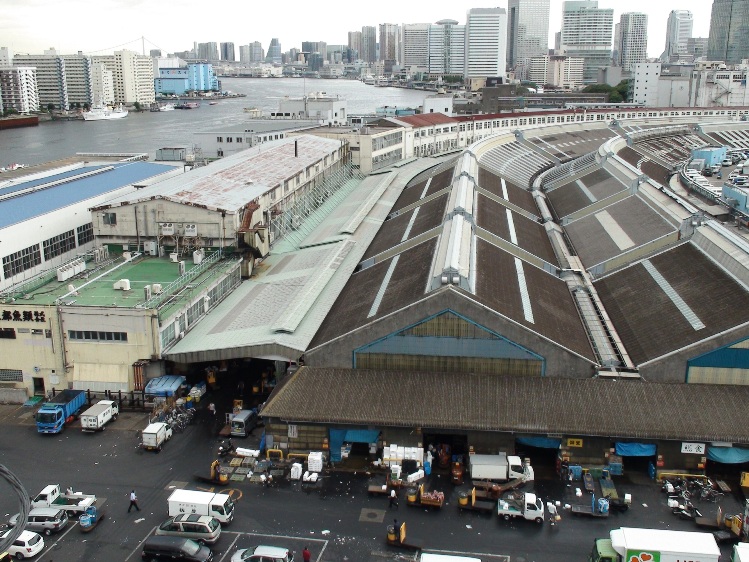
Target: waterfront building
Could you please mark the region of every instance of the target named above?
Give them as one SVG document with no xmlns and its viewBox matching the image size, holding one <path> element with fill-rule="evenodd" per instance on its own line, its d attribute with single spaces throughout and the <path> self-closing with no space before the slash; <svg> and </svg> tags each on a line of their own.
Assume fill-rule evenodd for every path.
<svg viewBox="0 0 749 562">
<path fill-rule="evenodd" d="M 528 72 L 528 80 L 540 86 L 549 85 L 558 88 L 574 90 L 581 88 L 583 84 L 584 59 L 577 57 L 569 57 L 565 55 L 546 55 L 529 59 Z"/>
<path fill-rule="evenodd" d="M 323 125 L 345 125 L 347 121 L 346 100 L 334 95 L 329 95 L 323 92 L 317 92 L 300 97 L 285 97 L 279 101 L 279 106 L 278 110 L 270 114 L 271 119 L 314 120 Z"/>
<path fill-rule="evenodd" d="M 202 60 L 209 61 L 216 61 L 220 60 L 218 44 L 215 42 L 209 42 L 205 43 L 198 43 L 196 52 L 197 58 Z"/>
<path fill-rule="evenodd" d="M 235 47 L 233 42 L 222 42 L 220 45 L 220 53 L 221 57 L 220 60 L 224 61 L 235 62 Z"/>
<path fill-rule="evenodd" d="M 507 14 L 507 67 L 515 70 L 516 78 L 525 79 L 530 58 L 548 54 L 549 14 L 550 0 L 509 0 Z"/>
<path fill-rule="evenodd" d="M 687 54 L 687 42 L 692 37 L 694 20 L 692 12 L 688 10 L 672 10 L 669 14 L 667 25 L 665 45 L 664 51 L 661 57 L 662 61 L 667 61 L 673 56 Z"/>
<path fill-rule="evenodd" d="M 749 56 L 749 18 L 749 0 L 713 0 L 710 27 L 707 58 L 712 61 L 722 61 L 728 64 L 738 64 Z"/>
<path fill-rule="evenodd" d="M 507 24 L 507 14 L 504 8 L 475 8 L 468 11 L 465 29 L 466 43 L 466 53 L 465 78 L 497 77 L 504 77 L 506 72 Z"/>
<path fill-rule="evenodd" d="M 319 122 L 315 120 L 250 119 L 237 125 L 203 131 L 195 132 L 194 135 L 203 155 L 210 158 L 223 158 L 252 147 L 286 138 L 291 132 L 304 132 L 319 127 Z"/>
<path fill-rule="evenodd" d="M 27 54 L 15 54 L 13 60 L 14 66 L 36 67 L 36 79 L 38 90 L 39 106 L 45 108 L 52 106 L 56 109 L 69 110 L 69 104 L 65 74 L 65 61 L 56 53 L 54 49 L 50 49 L 39 55 Z"/>
<path fill-rule="evenodd" d="M 597 0 L 566 0 L 563 5 L 561 37 L 561 51 L 565 54 L 572 57 L 581 57 L 585 59 L 584 84 L 596 83 L 598 67 L 608 66 L 611 62 L 612 50 L 613 9 L 599 9 Z"/>
<path fill-rule="evenodd" d="M 689 89 L 690 107 L 711 107 L 715 106 L 744 107 L 749 105 L 749 88 L 747 84 L 749 69 L 745 64 L 729 65 L 727 69 L 721 62 L 695 62 L 695 67 L 691 74 L 691 81 Z"/>
<path fill-rule="evenodd" d="M 401 36 L 400 45 L 401 51 L 398 58 L 402 67 L 408 72 L 419 72 L 424 73 L 428 71 L 429 59 L 429 34 L 430 24 L 425 24 L 404 24 L 401 28 Z"/>
<path fill-rule="evenodd" d="M 377 29 L 373 26 L 362 26 L 362 32 L 360 58 L 366 63 L 371 64 L 378 60 L 377 53 Z"/>
<path fill-rule="evenodd" d="M 254 41 L 249 44 L 250 50 L 250 57 L 249 62 L 264 62 L 265 58 L 265 53 L 261 43 L 258 41 Z"/>
<path fill-rule="evenodd" d="M 38 111 L 40 108 L 36 78 L 36 69 L 32 67 L 13 66 L 15 67 L 0 69 L 0 95 L 2 99 L 1 107 L 5 110 L 11 109 L 23 114 Z"/>
<path fill-rule="evenodd" d="M 356 62 L 354 61 L 362 58 L 362 31 L 349 31 L 348 34 L 348 48 L 350 51 L 350 55 L 347 62 Z M 352 56 L 354 57 L 352 61 Z"/>
<path fill-rule="evenodd" d="M 378 60 L 385 61 L 393 61 L 395 65 L 399 62 L 401 33 L 399 25 L 395 24 L 384 23 L 379 25 L 379 55 Z"/>
<path fill-rule="evenodd" d="M 647 30 L 648 18 L 647 14 L 632 12 L 622 13 L 620 20 L 620 37 L 618 46 L 618 50 L 620 54 L 621 66 L 624 72 L 629 72 L 633 71 L 636 65 L 646 61 L 647 57 Z"/>
<path fill-rule="evenodd" d="M 183 95 L 189 92 L 195 91 L 199 92 L 216 91 L 220 89 L 218 78 L 213 73 L 213 66 L 209 63 L 190 63 L 185 66 L 174 68 L 160 68 L 158 77 L 154 81 L 154 88 L 156 93 L 161 94 Z"/>
<path fill-rule="evenodd" d="M 93 89 L 92 66 L 91 58 L 79 52 L 78 54 L 61 56 L 64 63 L 65 78 L 68 100 L 70 106 L 76 105 L 81 107 L 93 104 Z"/>
<path fill-rule="evenodd" d="M 428 37 L 428 74 L 463 76 L 465 69 L 466 26 L 459 24 L 456 20 L 444 19 L 429 26 Z"/>
<path fill-rule="evenodd" d="M 114 80 L 113 71 L 108 68 L 104 62 L 92 62 L 92 104 L 111 105 L 115 103 L 114 84 Z"/>
<path fill-rule="evenodd" d="M 265 59 L 266 62 L 273 64 L 282 64 L 282 57 L 281 44 L 277 38 L 272 38 Z"/>
<path fill-rule="evenodd" d="M 112 72 L 114 91 L 114 102 L 118 104 L 132 104 L 137 102 L 146 107 L 155 102 L 153 61 L 150 57 L 140 55 L 134 51 L 122 50 L 116 51 L 113 55 L 97 56 L 92 57 L 92 63 L 103 63 L 106 68 Z"/>
</svg>

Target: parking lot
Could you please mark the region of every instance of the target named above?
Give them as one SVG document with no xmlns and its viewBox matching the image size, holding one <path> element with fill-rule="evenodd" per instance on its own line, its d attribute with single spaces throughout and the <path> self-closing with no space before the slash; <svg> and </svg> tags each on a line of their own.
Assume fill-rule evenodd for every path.
<svg viewBox="0 0 749 562">
<path fill-rule="evenodd" d="M 469 488 L 452 486 L 447 473 L 434 472 L 425 484 L 431 489 L 444 491 L 447 500 L 441 509 L 408 506 L 402 493 L 399 508 L 389 509 L 387 497 L 369 497 L 366 487 L 384 477 L 362 470 L 353 472 L 325 472 L 320 486 L 309 490 L 300 482 L 280 481 L 270 488 L 244 480 L 214 491 L 229 491 L 237 499 L 235 519 L 212 547 L 215 560 L 228 561 L 236 550 L 259 544 L 282 546 L 294 550 L 299 561 L 305 544 L 318 562 L 416 560 L 414 552 L 395 548 L 386 544 L 386 530 L 396 520 L 407 523 L 409 540 L 421 542 L 426 551 L 470 555 L 489 562 L 574 561 L 586 559 L 595 538 L 606 537 L 611 528 L 633 526 L 697 531 L 692 522 L 681 520 L 671 514 L 657 485 L 635 470 L 616 480 L 620 492 L 633 494 L 631 510 L 602 519 L 574 517 L 562 507 L 562 520 L 555 526 L 519 520 L 503 521 L 495 514 L 462 513 L 457 507 L 458 493 Z M 85 434 L 74 427 L 57 436 L 39 436 L 26 409 L 0 405 L 0 447 L 3 464 L 14 472 L 32 495 L 51 483 L 98 495 L 106 518 L 92 531 L 84 534 L 73 520 L 62 533 L 45 538 L 46 548 L 35 560 L 50 562 L 138 560 L 143 542 L 167 516 L 167 496 L 177 487 L 211 490 L 211 486 L 199 484 L 191 476 L 196 472 L 205 472 L 216 453 L 217 439 L 210 424 L 199 423 L 174 436 L 161 453 L 148 453 L 138 449 L 138 430 L 146 426 L 145 415 L 125 413 L 103 433 Z M 574 495 L 579 482 L 569 486 L 555 477 L 551 467 L 538 465 L 534 491 L 545 501 L 558 500 L 563 504 L 590 500 Z M 0 482 L 0 507 L 3 520 L 19 510 L 5 482 Z M 142 511 L 127 513 L 129 490 L 136 489 Z M 726 513 L 742 508 L 738 496 L 727 496 L 721 503 Z M 253 447 L 259 439 L 261 428 L 239 446 Z M 706 503 L 699 508 L 713 514 L 718 505 Z"/>
</svg>

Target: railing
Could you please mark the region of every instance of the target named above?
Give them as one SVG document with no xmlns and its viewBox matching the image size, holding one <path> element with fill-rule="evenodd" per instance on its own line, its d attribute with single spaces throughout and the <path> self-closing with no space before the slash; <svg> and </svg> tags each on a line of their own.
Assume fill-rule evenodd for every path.
<svg viewBox="0 0 749 562">
<path fill-rule="evenodd" d="M 136 305 L 136 308 L 145 308 L 150 309 L 159 307 L 165 299 L 169 298 L 172 294 L 200 275 L 223 257 L 222 251 L 217 250 L 203 259 L 201 263 L 195 266 L 173 281 L 162 288 L 162 292 Z"/>
</svg>

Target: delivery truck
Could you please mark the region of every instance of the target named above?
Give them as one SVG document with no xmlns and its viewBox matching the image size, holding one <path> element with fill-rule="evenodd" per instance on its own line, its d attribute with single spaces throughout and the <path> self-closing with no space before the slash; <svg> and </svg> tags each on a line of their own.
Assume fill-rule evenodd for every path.
<svg viewBox="0 0 749 562">
<path fill-rule="evenodd" d="M 168 499 L 168 510 L 169 516 L 174 516 L 185 513 L 189 514 L 206 515 L 214 517 L 223 525 L 228 525 L 233 520 L 234 510 L 234 504 L 231 498 L 228 494 L 217 494 L 210 492 L 176 489 L 172 493 Z"/>
<path fill-rule="evenodd" d="M 142 438 L 141 447 L 147 450 L 152 450 L 161 451 L 164 444 L 172 437 L 173 431 L 169 425 L 163 422 L 156 422 L 150 424 L 142 431 L 141 436 Z"/>
<path fill-rule="evenodd" d="M 666 562 L 718 562 L 720 557 L 720 550 L 714 537 L 709 533 L 631 528 L 621 528 L 610 531 L 610 539 L 595 539 L 592 552 L 589 558 L 589 562 L 628 562 L 633 559 Z"/>
<path fill-rule="evenodd" d="M 80 415 L 81 428 L 84 432 L 91 431 L 96 431 L 103 430 L 108 422 L 116 420 L 119 410 L 117 402 L 110 400 L 100 400 L 98 403 L 92 406 Z"/>
<path fill-rule="evenodd" d="M 69 490 L 64 493 L 61 492 L 59 484 L 49 484 L 38 494 L 31 499 L 31 508 L 54 508 L 63 509 L 70 514 L 75 513 L 84 513 L 87 509 L 96 503 L 96 496 L 94 495 L 75 492 Z"/>
<path fill-rule="evenodd" d="M 498 482 L 505 482 L 519 479 L 525 482 L 534 480 L 534 473 L 529 461 L 523 462 L 519 456 L 509 456 L 502 452 L 496 455 L 476 454 L 469 455 L 469 469 L 472 480 L 488 480 Z"/>
<path fill-rule="evenodd" d="M 36 414 L 36 422 L 38 433 L 51 434 L 59 433 L 64 430 L 67 420 L 77 415 L 86 403 L 86 395 L 84 390 L 65 389 L 54 396 L 50 401 L 43 404 Z"/>
<path fill-rule="evenodd" d="M 749 562 L 749 543 L 739 543 L 734 546 L 732 554 L 731 562 Z"/>
<path fill-rule="evenodd" d="M 545 510 L 543 502 L 533 493 L 516 493 L 511 496 L 506 498 L 502 498 L 498 500 L 497 509 L 498 516 L 507 521 L 516 518 L 534 521 L 539 524 L 543 524 Z"/>
</svg>

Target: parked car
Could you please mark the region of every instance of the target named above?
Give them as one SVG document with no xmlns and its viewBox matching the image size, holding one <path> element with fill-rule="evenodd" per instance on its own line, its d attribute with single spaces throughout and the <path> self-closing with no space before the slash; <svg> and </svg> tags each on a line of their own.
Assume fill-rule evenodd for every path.
<svg viewBox="0 0 749 562">
<path fill-rule="evenodd" d="M 727 158 L 722 160 L 721 164 L 723 167 L 730 166 L 734 163 L 730 158 Z"/>
<path fill-rule="evenodd" d="M 231 562 L 293 562 L 294 559 L 293 554 L 289 549 L 279 547 L 259 545 L 248 549 L 240 549 L 235 552 L 231 558 Z"/>
<path fill-rule="evenodd" d="M 221 532 L 221 527 L 220 523 L 216 518 L 209 516 L 193 514 L 181 514 L 166 520 L 156 529 L 155 534 L 162 536 L 173 536 L 191 539 L 201 544 L 213 544 L 219 539 Z"/>
<path fill-rule="evenodd" d="M 188 562 L 211 562 L 213 555 L 212 551 L 206 546 L 200 545 L 194 541 L 189 539 L 167 536 L 151 536 L 144 542 L 141 557 L 148 561 L 154 561 L 163 560 L 171 562 L 175 560 L 180 560 Z"/>
<path fill-rule="evenodd" d="M 20 560 L 26 558 L 31 558 L 40 553 L 44 546 L 44 541 L 41 535 L 30 531 L 24 530 L 18 538 L 8 547 L 7 552 L 12 556 Z M 4 539 L 12 530 L 7 530 L 0 536 L 0 540 Z"/>
<path fill-rule="evenodd" d="M 34 508 L 29 511 L 26 529 L 32 531 L 44 534 L 48 536 L 65 528 L 68 522 L 68 516 L 66 511 L 62 509 L 52 508 Z M 14 527 L 20 514 L 15 514 L 8 522 L 9 526 Z"/>
<path fill-rule="evenodd" d="M 708 167 L 706 167 L 703 171 L 703 175 L 709 177 L 713 175 L 713 171 L 712 168 Z"/>
</svg>

